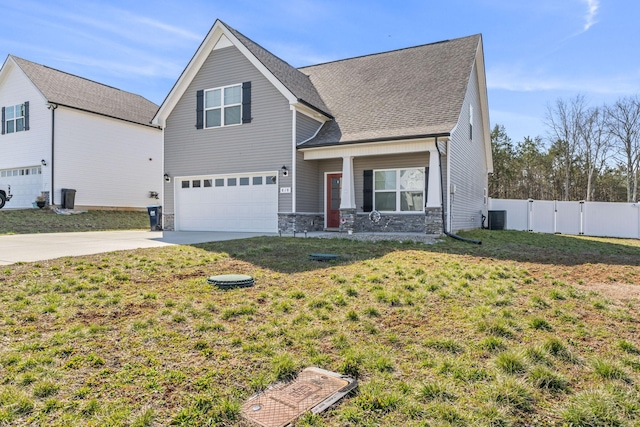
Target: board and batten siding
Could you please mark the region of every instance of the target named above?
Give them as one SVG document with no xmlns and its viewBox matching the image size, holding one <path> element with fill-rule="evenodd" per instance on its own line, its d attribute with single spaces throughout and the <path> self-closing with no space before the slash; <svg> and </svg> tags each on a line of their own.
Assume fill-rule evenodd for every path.
<svg viewBox="0 0 640 427">
<path fill-rule="evenodd" d="M 407 168 L 419 168 L 423 169 L 429 165 L 429 152 L 422 153 L 414 153 L 394 155 L 357 157 L 353 159 L 354 185 L 355 197 L 357 212 L 363 212 L 363 204 L 364 170 L 400 169 Z M 324 193 L 324 177 L 327 172 L 342 172 L 342 158 L 319 161 L 319 168 L 320 194 L 318 200 L 321 209 L 324 209 L 324 200 L 326 196 Z"/>
<path fill-rule="evenodd" d="M 488 184 L 488 171 L 486 161 L 483 127 L 485 120 L 482 115 L 476 69 L 476 65 L 474 65 L 457 125 L 451 136 L 447 154 L 450 158 L 451 177 L 451 183 L 456 186 L 456 194 L 450 194 L 451 200 L 451 231 L 456 231 L 481 227 L 481 215 L 485 212 L 484 192 Z M 473 107 L 473 133 L 471 139 L 469 133 L 469 105 Z M 451 186 L 446 189 L 450 192 Z"/>
<path fill-rule="evenodd" d="M 154 191 L 161 194 L 163 181 L 162 154 L 162 134 L 160 129 L 59 106 L 55 114 L 55 204 L 61 204 L 61 188 L 76 189 L 75 206 L 99 207 L 144 208 L 149 205 L 161 204 L 159 199 L 149 198 L 149 192 Z"/>
<path fill-rule="evenodd" d="M 249 61 L 236 47 L 232 46 L 212 51 L 176 105 L 167 119 L 164 138 L 165 160 L 164 171 L 172 177 L 261 172 L 278 172 L 279 187 L 292 187 L 292 173 L 285 177 L 279 172 L 283 165 L 292 165 L 292 128 L 293 118 L 288 101 Z M 252 121 L 246 124 L 208 129 L 196 129 L 196 91 L 243 83 L 251 81 L 251 101 Z M 174 214 L 174 179 L 165 185 L 164 212 Z M 292 194 L 279 194 L 279 211 L 287 212 L 291 210 Z"/>
<path fill-rule="evenodd" d="M 46 100 L 33 84 L 19 68 L 11 64 L 11 68 L 4 81 L 0 83 L 0 108 L 21 104 L 28 100 L 29 104 L 29 130 L 7 134 L 0 135 L 0 143 L 3 155 L 0 155 L 0 169 L 6 169 L 41 166 L 41 159 L 49 160 L 51 156 L 50 144 L 51 140 L 51 114 L 46 105 Z"/>
<path fill-rule="evenodd" d="M 322 213 L 323 209 L 323 205 L 318 205 L 318 162 L 314 161 L 304 161 L 302 152 L 297 152 L 296 159 L 296 182 L 297 186 L 296 197 L 296 212 L 301 213 Z M 321 125 L 320 122 L 304 114 L 297 112 L 296 121 L 296 143 L 298 144 L 312 137 L 317 131 Z"/>
</svg>

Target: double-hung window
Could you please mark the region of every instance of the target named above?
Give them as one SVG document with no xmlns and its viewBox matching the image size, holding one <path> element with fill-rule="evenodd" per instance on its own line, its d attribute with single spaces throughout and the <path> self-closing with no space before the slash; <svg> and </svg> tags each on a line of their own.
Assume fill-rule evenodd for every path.
<svg viewBox="0 0 640 427">
<path fill-rule="evenodd" d="M 425 173 L 424 169 L 416 168 L 409 168 L 405 169 L 381 170 L 374 171 L 374 204 L 375 210 L 386 212 L 400 212 L 423 211 L 424 203 Z"/>
<path fill-rule="evenodd" d="M 220 127 L 241 124 L 242 120 L 242 84 L 206 90 L 204 93 L 205 103 L 204 107 L 205 123 L 206 128 Z"/>
<path fill-rule="evenodd" d="M 25 107 L 24 103 L 19 105 L 5 107 L 5 125 L 6 133 L 10 133 L 19 132 L 25 130 L 24 126 L 25 122 Z"/>
</svg>

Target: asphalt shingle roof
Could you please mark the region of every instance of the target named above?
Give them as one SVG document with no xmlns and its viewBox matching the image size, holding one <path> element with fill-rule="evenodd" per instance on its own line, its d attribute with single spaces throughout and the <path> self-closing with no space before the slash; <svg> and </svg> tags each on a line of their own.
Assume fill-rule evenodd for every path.
<svg viewBox="0 0 640 427">
<path fill-rule="evenodd" d="M 481 36 L 475 35 L 467 37 L 393 51 L 300 68 L 301 72 L 308 76 L 335 120 L 326 123 L 316 137 L 302 146 L 308 147 L 438 134 L 450 132 L 456 125 L 462 106 Z"/>
<path fill-rule="evenodd" d="M 157 105 L 139 95 L 124 91 L 23 59 L 11 56 L 16 63 L 42 93 L 48 102 L 54 103 L 140 124 L 149 125 L 158 109 Z"/>
<path fill-rule="evenodd" d="M 231 27 L 223 23 L 226 28 L 266 67 L 298 100 L 308 104 L 326 115 L 330 115 L 329 110 L 308 76 L 290 65 L 244 35 Z"/>
</svg>

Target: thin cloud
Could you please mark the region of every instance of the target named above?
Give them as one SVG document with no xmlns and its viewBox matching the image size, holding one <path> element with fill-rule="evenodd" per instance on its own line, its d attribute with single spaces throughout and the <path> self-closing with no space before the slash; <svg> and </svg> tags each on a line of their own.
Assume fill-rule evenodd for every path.
<svg viewBox="0 0 640 427">
<path fill-rule="evenodd" d="M 163 23 L 159 21 L 148 18 L 138 17 L 134 19 L 140 23 L 153 27 L 160 29 L 169 33 L 177 35 L 187 39 L 199 41 L 202 40 L 203 36 L 181 28 Z"/>
<path fill-rule="evenodd" d="M 634 74 L 612 75 L 599 77 L 587 76 L 553 76 L 542 70 L 520 70 L 510 66 L 493 68 L 487 70 L 487 85 L 489 89 L 505 90 L 515 92 L 554 91 L 574 91 L 615 95 L 634 93 L 640 85 L 640 71 Z"/>
<path fill-rule="evenodd" d="M 597 23 L 596 18 L 599 7 L 599 0 L 583 0 L 587 5 L 587 12 L 585 16 L 585 23 L 583 27 L 583 32 L 588 30 Z"/>
</svg>

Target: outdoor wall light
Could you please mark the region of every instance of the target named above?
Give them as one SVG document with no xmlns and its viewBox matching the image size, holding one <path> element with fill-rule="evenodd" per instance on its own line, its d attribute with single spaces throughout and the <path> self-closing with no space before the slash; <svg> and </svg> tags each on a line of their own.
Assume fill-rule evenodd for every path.
<svg viewBox="0 0 640 427">
<path fill-rule="evenodd" d="M 170 182 L 171 180 L 171 179 L 168 173 L 166 173 L 165 172 L 164 177 L 165 182 Z"/>
<path fill-rule="evenodd" d="M 43 166 L 47 166 L 47 161 L 46 163 L 45 159 L 42 159 L 41 161 L 41 165 Z"/>
<path fill-rule="evenodd" d="M 284 176 L 288 176 L 288 170 L 286 166 L 284 164 L 281 169 L 283 177 Z"/>
</svg>

